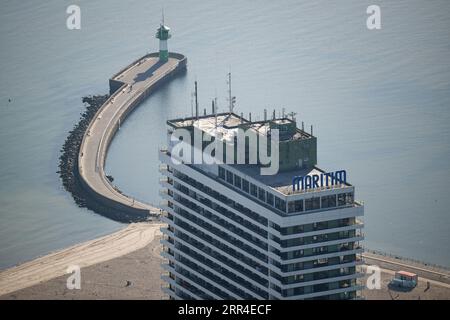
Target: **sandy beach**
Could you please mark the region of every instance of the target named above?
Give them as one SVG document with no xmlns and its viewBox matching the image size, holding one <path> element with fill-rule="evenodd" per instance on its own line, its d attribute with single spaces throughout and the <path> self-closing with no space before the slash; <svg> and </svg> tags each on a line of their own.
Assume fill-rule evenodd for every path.
<svg viewBox="0 0 450 320">
<path fill-rule="evenodd" d="M 161 249 L 159 228 L 162 224 L 148 223 L 135 223 L 115 233 L 65 249 L 6 270 L 0 273 L 0 299 L 167 299 L 160 288 L 164 284 L 160 278 L 162 271 L 161 264 L 163 260 L 160 255 Z M 403 259 L 368 252 L 364 254 L 366 265 L 378 265 L 381 269 L 381 289 L 377 290 L 364 289 L 362 294 L 365 299 L 372 300 L 417 300 L 450 299 L 450 273 L 448 269 L 428 266 L 424 264 L 413 263 Z M 398 290 L 388 287 L 395 271 L 404 270 L 414 272 L 419 275 L 419 285 L 411 291 Z M 67 265 L 79 264 L 81 271 L 81 288 L 69 290 L 66 285 L 67 280 L 70 275 L 66 273 Z M 363 265 L 362 272 L 367 268 Z M 366 281 L 367 275 L 362 281 Z"/>
<path fill-rule="evenodd" d="M 25 288 L 31 287 L 62 276 L 66 278 L 70 275 L 66 273 L 68 266 L 78 265 L 82 271 L 87 267 L 122 256 L 140 249 L 144 248 L 154 240 L 155 235 L 159 234 L 160 224 L 152 223 L 133 223 L 115 233 L 76 245 L 44 256 L 0 272 L 0 296 Z"/>
</svg>

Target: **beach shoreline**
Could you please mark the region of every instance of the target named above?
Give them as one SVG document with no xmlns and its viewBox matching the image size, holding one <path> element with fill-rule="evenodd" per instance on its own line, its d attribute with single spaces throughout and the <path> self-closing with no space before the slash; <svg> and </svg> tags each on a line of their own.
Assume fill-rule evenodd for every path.
<svg viewBox="0 0 450 320">
<path fill-rule="evenodd" d="M 61 250 L 0 272 L 0 300 L 6 300 L 17 299 L 21 300 L 36 299 L 90 299 L 167 299 L 161 288 L 164 284 L 161 279 L 163 258 L 159 255 L 162 249 L 160 242 L 161 237 L 160 228 L 163 224 L 153 222 L 151 223 L 134 223 L 114 233 Z M 381 268 L 381 290 L 369 290 L 365 288 L 362 293 L 362 297 L 369 300 L 376 299 L 398 299 L 450 299 L 450 271 L 444 268 L 440 269 L 430 267 L 425 264 L 412 263 L 398 257 L 377 254 L 370 251 L 363 254 L 366 264 L 360 269 L 364 273 L 368 265 L 375 265 Z M 414 289 L 407 292 L 393 290 L 388 284 L 395 271 L 404 270 L 414 272 L 419 275 L 419 285 Z M 66 271 L 69 265 L 79 265 L 81 278 L 81 289 L 68 289 L 66 283 L 70 275 Z M 366 282 L 369 275 L 367 273 L 362 281 Z"/>
<path fill-rule="evenodd" d="M 160 231 L 161 224 L 152 222 L 142 222 L 138 223 L 132 223 L 117 232 L 65 248 L 7 269 L 0 272 L 0 296 L 29 287 L 37 285 L 67 274 L 67 269 L 72 266 L 77 266 L 81 269 L 106 261 L 123 256 L 146 246 L 153 241 L 154 238 Z"/>
</svg>

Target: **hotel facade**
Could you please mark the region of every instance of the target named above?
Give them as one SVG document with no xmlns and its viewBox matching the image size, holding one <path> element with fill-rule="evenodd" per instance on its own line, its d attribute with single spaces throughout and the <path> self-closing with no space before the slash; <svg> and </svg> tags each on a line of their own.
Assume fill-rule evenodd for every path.
<svg viewBox="0 0 450 320">
<path fill-rule="evenodd" d="M 162 221 L 168 225 L 161 229 L 163 234 L 162 244 L 164 292 L 172 299 L 281 299 L 359 299 L 362 287 L 360 267 L 362 260 L 363 223 L 360 219 L 364 214 L 364 205 L 355 200 L 355 188 L 345 180 L 299 187 L 299 177 L 308 177 L 311 182 L 315 175 L 332 179 L 332 174 L 328 174 L 317 167 L 317 138 L 302 128 L 297 128 L 296 120 L 285 117 L 253 122 L 233 113 L 225 113 L 185 119 L 168 120 L 168 147 L 160 150 L 161 194 Z M 253 130 L 259 137 L 270 137 L 273 129 L 279 129 L 279 172 L 275 175 L 261 175 L 261 164 L 203 164 L 173 163 L 172 149 L 177 142 L 170 138 L 174 130 L 182 128 L 192 132 L 198 130 L 214 139 L 233 140 L 237 129 Z M 246 159 L 251 149 L 246 149 Z"/>
</svg>

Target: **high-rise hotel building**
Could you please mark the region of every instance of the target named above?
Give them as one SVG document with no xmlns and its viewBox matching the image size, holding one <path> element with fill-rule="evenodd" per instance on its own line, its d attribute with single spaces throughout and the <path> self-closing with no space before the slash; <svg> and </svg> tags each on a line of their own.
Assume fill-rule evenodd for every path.
<svg viewBox="0 0 450 320">
<path fill-rule="evenodd" d="M 294 119 L 282 118 L 251 122 L 233 113 L 225 113 L 184 119 L 168 120 L 169 147 L 160 150 L 161 174 L 163 221 L 168 225 L 162 229 L 162 244 L 164 292 L 172 299 L 358 299 L 362 288 L 360 271 L 363 235 L 361 231 L 363 224 L 359 218 L 364 214 L 364 206 L 355 200 L 355 188 L 346 181 L 338 180 L 333 183 L 305 183 L 302 189 L 293 187 L 293 177 L 310 177 L 309 181 L 318 180 L 313 176 L 331 178 L 317 166 L 317 140 L 312 134 L 298 128 Z M 169 139 L 173 130 L 183 128 L 192 131 L 199 130 L 215 138 L 220 131 L 220 139 L 231 139 L 238 128 L 254 130 L 259 137 L 269 136 L 274 128 L 279 129 L 279 172 L 275 175 L 261 175 L 259 164 L 174 164 L 171 158 L 171 150 L 175 143 Z"/>
</svg>

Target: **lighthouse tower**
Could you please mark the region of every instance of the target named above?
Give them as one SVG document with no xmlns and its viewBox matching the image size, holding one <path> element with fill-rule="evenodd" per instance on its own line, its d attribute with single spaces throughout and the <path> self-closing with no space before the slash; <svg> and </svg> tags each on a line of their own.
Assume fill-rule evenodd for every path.
<svg viewBox="0 0 450 320">
<path fill-rule="evenodd" d="M 161 62 L 167 62 L 168 60 L 168 50 L 167 41 L 171 36 L 170 32 L 170 28 L 168 26 L 164 25 L 164 17 L 163 15 L 162 22 L 157 30 L 156 34 L 156 38 L 160 40 L 159 43 L 159 58 Z"/>
</svg>

